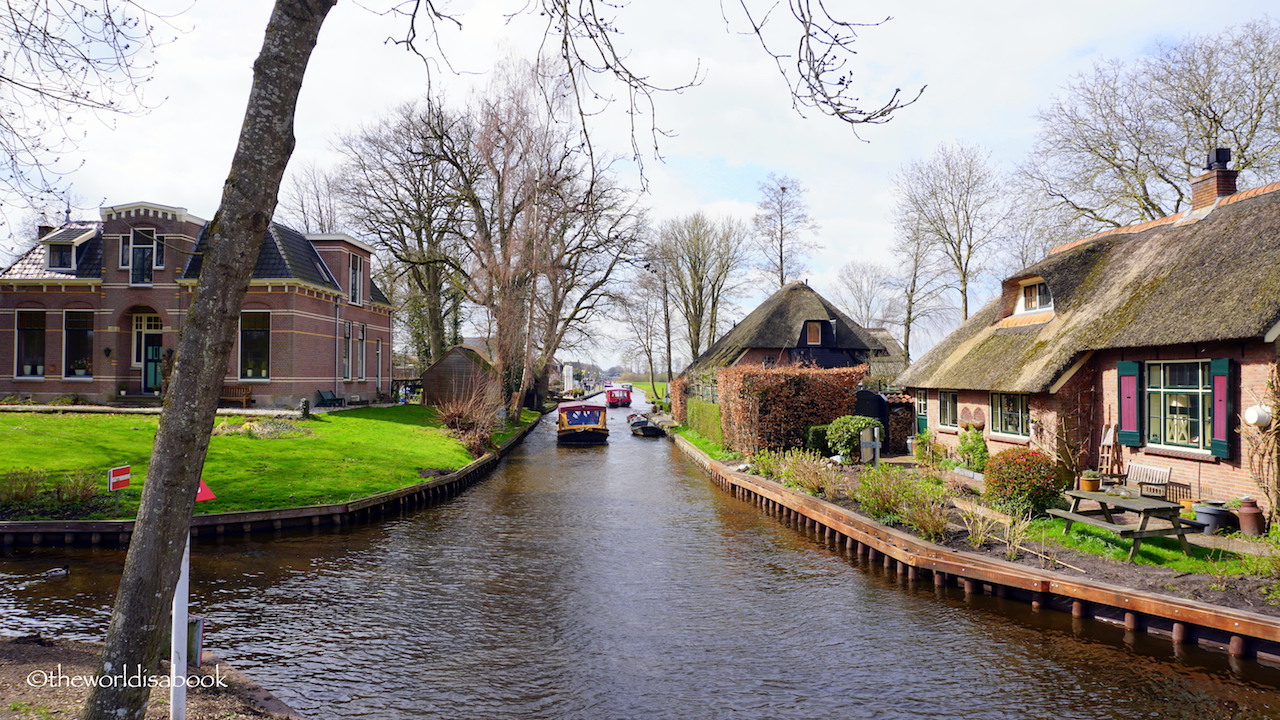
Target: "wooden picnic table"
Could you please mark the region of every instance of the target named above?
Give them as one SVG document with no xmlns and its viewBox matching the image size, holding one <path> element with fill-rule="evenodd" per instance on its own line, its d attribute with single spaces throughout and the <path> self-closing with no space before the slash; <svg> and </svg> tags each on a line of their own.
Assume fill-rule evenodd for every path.
<svg viewBox="0 0 1280 720">
<path fill-rule="evenodd" d="M 1070 490 L 1064 493 L 1073 500 L 1069 510 L 1048 509 L 1049 514 L 1064 518 L 1066 522 L 1064 534 L 1069 533 L 1074 522 L 1080 522 L 1116 532 L 1121 538 L 1132 539 L 1133 543 L 1128 559 L 1133 560 L 1140 548 L 1143 538 L 1176 535 L 1185 554 L 1191 554 L 1185 535 L 1187 527 L 1180 519 L 1181 504 L 1150 497 L 1126 497 L 1097 492 Z M 1138 526 L 1115 524 L 1112 511 L 1130 511 L 1136 513 L 1142 518 Z M 1153 518 L 1164 520 L 1171 525 L 1166 528 L 1148 528 L 1149 521 Z M 1081 510 L 1080 505 L 1085 499 L 1097 503 L 1100 508 Z"/>
</svg>

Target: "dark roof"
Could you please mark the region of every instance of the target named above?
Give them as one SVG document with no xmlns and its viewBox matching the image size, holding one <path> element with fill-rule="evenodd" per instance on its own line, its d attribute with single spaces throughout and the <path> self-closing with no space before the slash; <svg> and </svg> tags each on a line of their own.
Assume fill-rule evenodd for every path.
<svg viewBox="0 0 1280 720">
<path fill-rule="evenodd" d="M 101 223 L 89 221 L 77 221 L 65 225 L 44 236 L 39 243 L 29 250 L 12 265 L 0 273 L 0 279 L 13 280 L 75 278 L 102 278 L 102 258 Z M 47 242 L 69 243 L 90 232 L 94 233 L 89 239 L 80 243 L 74 250 L 77 260 L 75 269 L 62 270 L 46 268 Z"/>
<path fill-rule="evenodd" d="M 767 299 L 703 353 L 691 364 L 690 368 L 706 369 L 728 365 L 738 358 L 743 351 L 752 348 L 780 349 L 797 347 L 807 320 L 833 321 L 834 345 L 823 349 L 884 352 L 883 346 L 864 329 L 806 284 L 795 282 L 784 286 Z"/>
<path fill-rule="evenodd" d="M 1207 215 L 1183 213 L 1170 219 L 1111 231 L 1057 248 L 1049 257 L 1006 280 L 1005 291 L 907 369 L 896 384 L 911 387 L 1043 392 L 1085 352 L 1102 349 L 1135 348 L 1263 337 L 1280 319 L 1280 191 L 1280 183 L 1224 198 Z M 1053 300 L 1053 310 L 1040 316 L 1047 321 L 1028 324 L 1025 317 L 1002 318 L 1012 306 L 1018 279 L 1043 276 Z"/>
<path fill-rule="evenodd" d="M 340 286 L 327 267 L 311 242 L 302 233 L 278 223 L 272 223 L 267 232 L 254 269 L 253 279 L 295 279 L 339 291 Z M 195 251 L 184 273 L 184 278 L 193 279 L 199 277 L 205 236 L 203 229 Z M 370 300 L 375 303 L 390 304 L 388 299 L 375 282 L 371 282 Z"/>
</svg>

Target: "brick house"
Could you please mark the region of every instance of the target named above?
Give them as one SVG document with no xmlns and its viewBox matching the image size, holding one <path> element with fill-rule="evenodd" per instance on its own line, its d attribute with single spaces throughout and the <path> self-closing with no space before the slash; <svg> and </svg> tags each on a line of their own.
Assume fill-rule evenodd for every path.
<svg viewBox="0 0 1280 720">
<path fill-rule="evenodd" d="M 144 202 L 101 208 L 99 221 L 69 222 L 58 228 L 41 228 L 38 244 L 0 274 L 0 394 L 45 401 L 73 393 L 95 402 L 108 402 L 123 396 L 154 396 L 161 391 L 201 267 L 200 242 L 206 222 L 181 208 Z M 267 233 L 243 306 L 240 325 L 224 385 L 250 388 L 257 406 L 292 406 L 324 389 L 350 399 L 370 400 L 390 388 L 392 307 L 370 276 L 371 247 L 347 235 L 305 235 L 275 223 Z"/>
<path fill-rule="evenodd" d="M 1123 471 L 1128 461 L 1172 469 L 1171 480 L 1191 486 L 1193 496 L 1220 500 L 1262 494 L 1250 475 L 1238 427 L 1239 414 L 1261 397 L 1280 346 L 1280 183 L 1236 193 L 1236 171 L 1227 169 L 1228 152 L 1216 151 L 1202 176 L 1193 179 L 1190 209 L 1149 223 L 1113 229 L 1054 248 L 1046 259 L 1004 280 L 1001 294 L 907 369 L 897 381 L 915 396 L 918 426 L 930 428 L 941 442 L 954 448 L 962 426 L 981 426 L 992 453 L 1010 447 L 1033 445 L 1052 451 L 1062 440 L 1082 451 L 1085 467 L 1098 467 L 1101 446 L 1109 444 L 1113 463 L 1103 471 Z"/>
</svg>

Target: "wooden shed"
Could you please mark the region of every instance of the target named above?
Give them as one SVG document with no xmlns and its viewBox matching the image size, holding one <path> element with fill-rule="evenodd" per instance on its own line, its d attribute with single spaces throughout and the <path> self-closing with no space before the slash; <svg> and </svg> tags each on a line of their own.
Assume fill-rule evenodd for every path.
<svg viewBox="0 0 1280 720">
<path fill-rule="evenodd" d="M 469 396 L 487 380 L 497 381 L 492 365 L 478 349 L 465 345 L 456 345 L 447 351 L 422 373 L 423 404 L 435 405 Z"/>
</svg>

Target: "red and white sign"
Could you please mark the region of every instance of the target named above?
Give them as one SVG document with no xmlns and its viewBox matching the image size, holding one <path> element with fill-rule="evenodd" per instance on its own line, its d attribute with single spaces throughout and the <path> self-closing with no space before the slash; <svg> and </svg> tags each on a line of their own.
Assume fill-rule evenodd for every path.
<svg viewBox="0 0 1280 720">
<path fill-rule="evenodd" d="M 108 491 L 117 491 L 129 486 L 131 478 L 131 466 L 127 465 L 109 469 L 108 475 Z"/>
<path fill-rule="evenodd" d="M 197 502 L 216 499 L 216 496 L 201 478 L 199 481 L 199 486 L 195 500 Z"/>
</svg>

